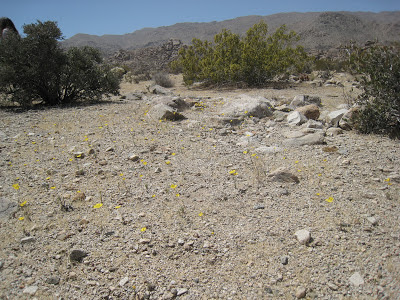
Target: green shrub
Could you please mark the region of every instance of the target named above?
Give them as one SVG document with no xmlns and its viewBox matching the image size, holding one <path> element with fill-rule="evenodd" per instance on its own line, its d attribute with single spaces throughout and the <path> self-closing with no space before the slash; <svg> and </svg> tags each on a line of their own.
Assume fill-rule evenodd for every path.
<svg viewBox="0 0 400 300">
<path fill-rule="evenodd" d="M 361 85 L 363 89 L 363 93 L 359 97 L 358 102 L 361 106 L 361 109 L 356 120 L 357 128 L 361 133 L 371 133 L 386 134 L 392 137 L 400 138 L 400 58 L 398 49 L 391 47 L 376 46 L 366 49 L 354 48 L 353 53 L 350 58 L 353 69 L 357 72 L 363 75 L 361 79 Z"/>
<path fill-rule="evenodd" d="M 181 48 L 179 52 L 179 56 L 177 60 L 173 62 L 173 68 L 182 68 L 184 82 L 189 85 L 197 81 L 215 84 L 226 84 L 243 82 L 250 86 L 260 86 L 271 80 L 277 75 L 284 73 L 290 68 L 300 71 L 305 67 L 308 58 L 303 48 L 300 45 L 293 49 L 292 44 L 298 40 L 296 33 L 292 31 L 287 33 L 286 26 L 279 27 L 273 35 L 268 36 L 268 25 L 264 22 L 260 22 L 249 29 L 243 39 L 238 35 L 233 33 L 228 30 L 224 30 L 214 37 L 214 43 L 197 39 L 193 39 L 191 46 Z"/>
<path fill-rule="evenodd" d="M 25 37 L 12 36 L 0 42 L 0 93 L 6 94 L 7 98 L 24 106 L 32 105 L 32 101 L 39 100 L 48 105 L 52 105 L 72 102 L 82 99 L 99 99 L 104 95 L 117 94 L 119 89 L 119 78 L 111 72 L 109 67 L 104 65 L 99 51 L 91 47 L 75 48 L 64 51 L 60 46 L 59 41 L 63 37 L 55 22 L 48 21 L 43 23 L 39 21 L 35 24 L 24 25 Z"/>
<path fill-rule="evenodd" d="M 173 82 L 167 73 L 161 72 L 157 72 L 159 73 L 154 74 L 152 78 L 155 83 L 156 84 L 166 88 L 169 88 L 174 86 L 174 84 Z"/>
</svg>

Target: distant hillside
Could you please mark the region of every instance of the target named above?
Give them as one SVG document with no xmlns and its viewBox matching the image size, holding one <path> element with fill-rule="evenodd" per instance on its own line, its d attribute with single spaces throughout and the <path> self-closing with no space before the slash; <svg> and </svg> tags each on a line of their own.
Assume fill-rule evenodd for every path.
<svg viewBox="0 0 400 300">
<path fill-rule="evenodd" d="M 155 28 L 146 28 L 124 35 L 106 35 L 100 36 L 84 34 L 78 34 L 62 42 L 65 47 L 89 45 L 98 48 L 105 54 L 111 54 L 121 49 L 127 50 L 160 45 L 171 39 L 181 40 L 185 44 L 189 44 L 194 37 L 202 39 L 210 39 L 224 28 L 228 29 L 235 33 L 244 34 L 248 28 L 262 20 L 268 24 L 271 32 L 275 31 L 281 25 L 286 24 L 288 29 L 297 31 L 301 38 L 301 43 L 308 50 L 319 50 L 326 51 L 346 42 L 353 41 L 363 45 L 367 40 L 377 40 L 384 43 L 396 41 L 400 41 L 400 11 L 379 13 L 363 12 L 320 12 L 298 13 L 283 13 L 264 16 L 247 16 L 219 22 L 199 23 L 179 23 L 174 25 Z"/>
</svg>

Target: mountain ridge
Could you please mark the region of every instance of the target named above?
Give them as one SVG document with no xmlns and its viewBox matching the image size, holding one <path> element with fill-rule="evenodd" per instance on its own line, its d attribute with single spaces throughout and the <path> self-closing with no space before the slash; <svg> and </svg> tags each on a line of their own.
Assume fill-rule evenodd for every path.
<svg viewBox="0 0 400 300">
<path fill-rule="evenodd" d="M 300 42 L 308 50 L 315 50 L 326 51 L 347 42 L 354 41 L 359 44 L 363 44 L 368 40 L 377 40 L 384 43 L 400 41 L 400 11 L 382 12 L 377 13 L 369 12 L 350 12 L 346 11 L 336 12 L 330 12 L 281 13 L 263 16 L 257 15 L 244 16 L 222 21 L 202 22 L 187 22 L 153 28 L 147 27 L 122 35 L 116 35 L 108 34 L 100 36 L 80 33 L 62 42 L 64 47 L 81 46 L 86 45 L 96 47 L 106 54 L 111 54 L 119 50 L 130 50 L 152 46 L 158 46 L 171 39 L 179 39 L 185 44 L 189 44 L 193 38 L 205 39 L 210 40 L 223 29 L 227 29 L 242 35 L 253 25 L 263 20 L 268 24 L 270 33 L 275 31 L 278 27 L 285 24 L 288 30 L 295 30 L 301 38 Z"/>
</svg>

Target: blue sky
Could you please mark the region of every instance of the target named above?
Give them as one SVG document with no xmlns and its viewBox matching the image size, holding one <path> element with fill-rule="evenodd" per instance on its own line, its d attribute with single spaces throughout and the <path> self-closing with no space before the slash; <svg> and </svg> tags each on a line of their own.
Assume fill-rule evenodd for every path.
<svg viewBox="0 0 400 300">
<path fill-rule="evenodd" d="M 23 25 L 33 23 L 37 20 L 44 21 L 57 21 L 60 28 L 66 38 L 78 33 L 83 33 L 99 35 L 108 34 L 125 34 L 147 27 L 155 27 L 172 25 L 176 23 L 187 22 L 201 22 L 220 21 L 241 16 L 254 15 L 266 15 L 283 12 L 337 11 L 370 11 L 375 12 L 400 10 L 400 0 L 394 0 L 301 0 L 289 1 L 275 0 L 271 1 L 255 0 L 176 0 L 113 0 L 109 1 L 97 0 L 1 0 L 0 11 L 2 16 L 11 18 L 21 34 Z"/>
</svg>

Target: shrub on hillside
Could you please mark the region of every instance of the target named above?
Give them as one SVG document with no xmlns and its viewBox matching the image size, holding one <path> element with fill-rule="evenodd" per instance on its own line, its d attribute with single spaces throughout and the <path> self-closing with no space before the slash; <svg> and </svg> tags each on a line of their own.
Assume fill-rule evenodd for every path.
<svg viewBox="0 0 400 300">
<path fill-rule="evenodd" d="M 117 94 L 119 90 L 119 78 L 111 71 L 109 66 L 104 65 L 99 51 L 91 47 L 77 48 L 71 48 L 65 52 L 60 46 L 59 41 L 63 37 L 55 22 L 48 21 L 43 23 L 39 21 L 35 24 L 24 25 L 25 37 L 12 36 L 0 42 L 0 91 L 10 100 L 25 106 L 31 105 L 32 101 L 39 100 L 48 105 L 52 105 L 72 102 L 82 99 L 99 99 L 104 95 Z"/>
<path fill-rule="evenodd" d="M 169 88 L 174 86 L 174 84 L 173 82 L 167 73 L 161 72 L 159 72 L 155 74 L 154 73 L 153 78 L 152 78 L 155 83 L 156 84 L 166 88 Z"/>
<path fill-rule="evenodd" d="M 363 92 L 358 99 L 361 109 L 356 120 L 357 128 L 361 133 L 371 133 L 386 134 L 392 137 L 400 138 L 400 57 L 399 49 L 392 47 L 374 46 L 367 49 L 354 48 L 350 58 L 353 69 L 357 72 L 363 75 L 361 81 Z"/>
<path fill-rule="evenodd" d="M 268 25 L 264 22 L 260 22 L 249 29 L 243 38 L 225 29 L 214 37 L 214 43 L 197 39 L 193 39 L 191 46 L 181 48 L 179 52 L 179 56 L 177 60 L 173 62 L 173 68 L 182 68 L 184 82 L 189 85 L 197 81 L 215 84 L 237 83 L 242 82 L 250 86 L 260 86 L 271 80 L 276 76 L 286 72 L 290 68 L 300 72 L 305 67 L 307 60 L 307 56 L 302 46 L 292 47 L 293 43 L 299 39 L 294 31 L 287 32 L 286 26 L 279 27 L 273 35 L 268 36 Z"/>
</svg>

